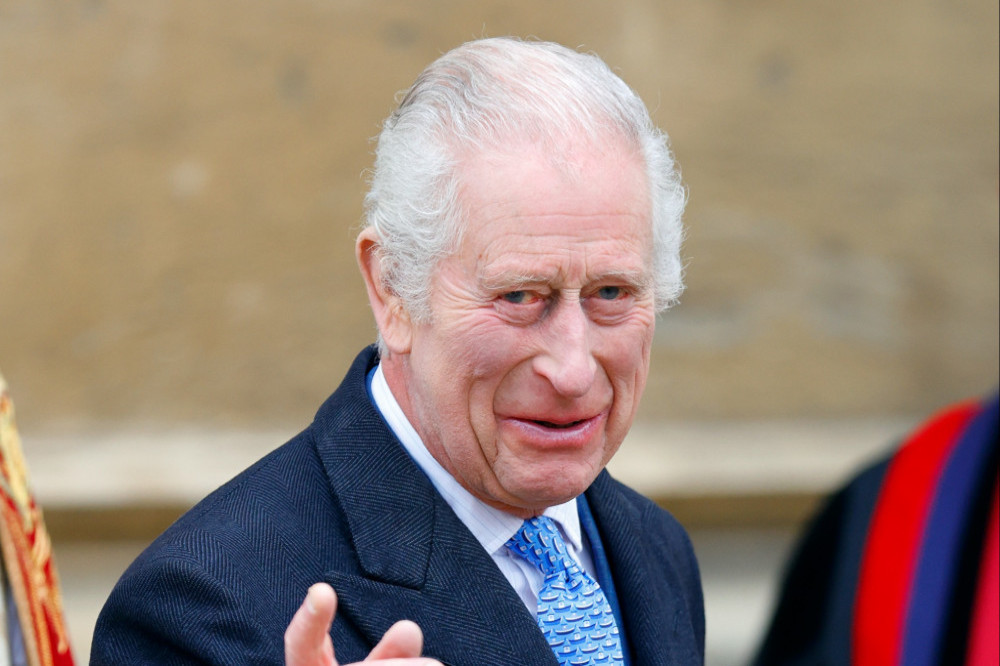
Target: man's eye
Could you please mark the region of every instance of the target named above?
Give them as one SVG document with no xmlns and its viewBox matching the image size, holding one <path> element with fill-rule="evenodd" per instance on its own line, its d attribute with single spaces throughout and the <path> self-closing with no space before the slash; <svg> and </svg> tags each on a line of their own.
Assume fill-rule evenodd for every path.
<svg viewBox="0 0 1000 666">
<path fill-rule="evenodd" d="M 531 293 L 521 290 L 504 293 L 502 298 L 506 301 L 513 304 L 526 304 L 532 301 Z"/>
<path fill-rule="evenodd" d="M 625 292 L 621 287 L 613 286 L 606 286 L 600 288 L 597 293 L 599 297 L 604 300 L 614 300 L 623 296 Z"/>
</svg>

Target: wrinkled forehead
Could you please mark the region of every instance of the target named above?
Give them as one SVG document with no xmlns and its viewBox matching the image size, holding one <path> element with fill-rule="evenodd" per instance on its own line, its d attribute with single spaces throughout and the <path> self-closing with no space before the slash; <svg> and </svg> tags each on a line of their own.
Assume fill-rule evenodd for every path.
<svg viewBox="0 0 1000 666">
<path fill-rule="evenodd" d="M 519 137 L 507 144 L 480 151 L 464 151 L 456 159 L 455 194 L 461 214 L 460 226 L 463 233 L 475 233 L 477 228 L 499 214 L 539 215 L 550 214 L 594 215 L 607 213 L 626 214 L 642 218 L 652 225 L 652 200 L 646 166 L 640 152 L 620 141 L 608 140 L 597 142 L 581 137 L 576 140 L 568 139 L 554 147 Z"/>
<path fill-rule="evenodd" d="M 498 247 L 528 256 L 543 248 L 546 253 L 566 253 L 600 248 L 606 253 L 616 248 L 631 255 L 634 263 L 650 267 L 652 259 L 652 209 L 645 169 L 635 155 L 614 146 L 576 146 L 556 156 L 532 145 L 522 145 L 466 157 L 457 193 L 461 206 L 460 234 L 450 256 L 464 253 L 470 262 Z"/>
</svg>

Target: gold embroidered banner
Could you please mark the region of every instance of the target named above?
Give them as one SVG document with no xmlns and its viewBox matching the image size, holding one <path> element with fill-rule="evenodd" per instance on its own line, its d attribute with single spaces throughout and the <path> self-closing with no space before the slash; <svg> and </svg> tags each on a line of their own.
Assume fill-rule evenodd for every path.
<svg viewBox="0 0 1000 666">
<path fill-rule="evenodd" d="M 14 408 L 4 380 L 0 374 L 0 547 L 11 594 L 15 597 L 19 619 L 29 663 L 33 666 L 72 666 L 73 662 L 49 536 L 45 527 L 41 510 L 36 504 L 31 493 L 26 465 L 22 453 L 14 416 Z"/>
</svg>

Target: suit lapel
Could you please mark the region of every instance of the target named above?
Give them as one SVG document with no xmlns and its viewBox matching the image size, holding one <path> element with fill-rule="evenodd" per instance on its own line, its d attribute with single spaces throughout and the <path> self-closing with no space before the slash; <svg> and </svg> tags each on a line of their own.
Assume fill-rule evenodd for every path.
<svg viewBox="0 0 1000 666">
<path fill-rule="evenodd" d="M 368 399 L 364 379 L 372 360 L 359 357 L 341 388 L 317 416 L 317 450 L 327 470 L 332 489 L 346 517 L 360 568 L 357 573 L 330 571 L 326 580 L 338 591 L 340 610 L 373 646 L 393 622 L 405 618 L 417 622 L 425 633 L 424 654 L 449 664 L 488 663 L 553 664 L 557 663 L 530 613 L 489 556 L 461 522 L 389 430 Z"/>
<path fill-rule="evenodd" d="M 446 525 L 458 519 L 443 512 L 452 510 L 446 506 L 435 512 L 436 531 L 427 537 L 432 544 L 423 584 L 415 588 L 369 575 L 329 574 L 329 582 L 338 590 L 344 610 L 373 646 L 393 621 L 404 618 L 413 620 L 423 629 L 425 641 L 424 655 L 436 658 L 446 664 L 555 664 L 555 660 L 534 619 L 488 555 L 462 525 Z M 386 549 L 398 546 L 390 538 L 385 544 Z"/>
<path fill-rule="evenodd" d="M 613 575 L 633 664 L 652 666 L 691 663 L 689 650 L 694 640 L 690 630 L 690 613 L 684 603 L 684 590 L 670 561 L 673 557 L 671 552 L 655 552 L 647 535 L 639 509 L 625 500 L 615 482 L 605 470 L 586 493 Z"/>
</svg>

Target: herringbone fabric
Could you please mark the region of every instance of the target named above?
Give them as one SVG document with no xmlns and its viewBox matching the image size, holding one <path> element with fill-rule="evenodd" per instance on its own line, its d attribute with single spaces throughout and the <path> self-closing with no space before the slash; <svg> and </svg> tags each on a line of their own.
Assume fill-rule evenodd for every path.
<svg viewBox="0 0 1000 666">
<path fill-rule="evenodd" d="M 553 521 L 544 515 L 526 520 L 522 527 L 506 544 L 510 550 L 540 570 L 545 576 L 538 598 L 537 620 L 542 631 L 560 663 L 566 666 L 582 666 L 591 664 L 622 666 L 623 658 L 619 632 L 612 610 L 597 581 L 587 574 L 567 553 L 566 546 Z"/>
<path fill-rule="evenodd" d="M 239 664 L 249 666 L 279 666 L 285 663 L 281 637 L 309 586 L 321 579 L 330 583 L 338 593 L 338 617 L 330 631 L 339 661 L 345 664 L 363 660 L 391 624 L 403 618 L 415 621 L 424 633 L 424 655 L 454 666 L 558 663 L 535 622 L 489 554 L 455 515 L 399 443 L 367 395 L 366 377 L 378 359 L 374 346 L 359 355 L 340 388 L 321 408 L 311 426 L 222 487 L 177 521 L 140 556 L 114 588 L 95 627 L 90 663 L 96 666 Z M 594 522 L 591 543 L 598 571 L 604 570 L 596 543 L 602 544 L 627 628 L 631 663 L 644 666 L 699 666 L 704 664 L 704 618 L 700 580 L 691 545 L 680 525 L 664 510 L 617 482 L 604 470 L 587 492 L 586 503 Z"/>
</svg>

